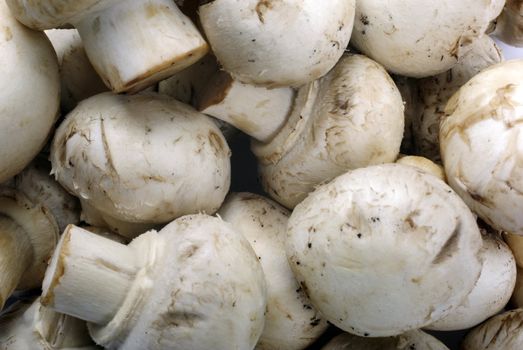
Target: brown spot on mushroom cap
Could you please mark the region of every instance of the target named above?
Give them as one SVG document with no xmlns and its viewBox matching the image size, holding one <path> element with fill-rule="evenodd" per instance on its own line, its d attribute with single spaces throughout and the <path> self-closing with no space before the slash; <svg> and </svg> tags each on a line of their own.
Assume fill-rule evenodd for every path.
<svg viewBox="0 0 523 350">
<path fill-rule="evenodd" d="M 273 0 L 259 0 L 255 8 L 256 13 L 261 23 L 265 23 L 265 21 L 264 16 L 267 11 L 273 8 Z"/>
</svg>

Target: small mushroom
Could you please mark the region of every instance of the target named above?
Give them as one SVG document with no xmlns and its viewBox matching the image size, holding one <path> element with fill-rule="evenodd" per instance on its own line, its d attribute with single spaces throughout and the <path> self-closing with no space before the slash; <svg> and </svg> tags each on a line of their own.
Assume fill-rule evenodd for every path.
<svg viewBox="0 0 523 350">
<path fill-rule="evenodd" d="M 214 53 L 226 71 L 232 75 L 234 79 L 244 83 L 271 87 L 290 86 L 300 86 L 319 78 L 327 73 L 341 57 L 347 46 L 351 35 L 354 20 L 355 0 L 324 0 L 320 2 L 316 0 L 263 1 L 253 0 L 214 0 L 203 2 L 199 9 L 200 21 Z"/>
<path fill-rule="evenodd" d="M 491 21 L 496 18 L 503 8 L 505 0 L 488 0 L 479 2 L 475 0 L 463 0 L 459 1 L 451 0 L 430 1 L 408 0 L 368 0 L 357 2 L 355 23 L 351 43 L 364 54 L 380 63 L 390 72 L 406 76 L 419 78 L 435 75 L 446 71 L 453 67 L 463 55 L 470 49 L 470 45 L 480 38 L 487 29 Z"/>
<path fill-rule="evenodd" d="M 15 310 L 11 312 L 0 320 L 0 348 L 4 350 L 57 350 L 61 349 L 68 350 L 95 350 L 100 348 L 94 344 L 88 333 L 85 322 L 66 315 L 57 313 L 50 309 L 41 305 L 39 298 L 31 304 L 24 304 L 16 305 Z"/>
<path fill-rule="evenodd" d="M 360 337 L 346 333 L 340 335 L 334 338 L 326 345 L 321 350 L 450 350 L 444 344 L 434 337 L 420 330 L 413 330 L 395 337 L 375 338 Z"/>
<path fill-rule="evenodd" d="M 86 53 L 95 69 L 107 86 L 115 92 L 131 91 L 139 91 L 191 65 L 208 52 L 208 46 L 192 22 L 178 8 L 172 0 L 151 0 L 146 2 L 139 0 L 115 0 L 103 1 L 95 0 L 61 1 L 50 0 L 40 1 L 6 0 L 15 17 L 30 28 L 41 30 L 61 27 L 66 24 L 71 24 L 77 28 L 83 41 Z"/>
<path fill-rule="evenodd" d="M 464 301 L 475 285 L 480 275 L 482 264 L 480 256 L 481 236 L 474 216 L 460 198 L 440 179 L 415 168 L 399 164 L 383 164 L 351 171 L 318 188 L 294 209 L 288 224 L 286 250 L 291 267 L 313 304 L 328 321 L 345 331 L 362 336 L 380 337 L 396 335 L 431 324 L 447 315 Z"/>
<path fill-rule="evenodd" d="M 71 112 L 57 130 L 51 148 L 51 160 L 55 177 L 64 187 L 100 213 L 105 221 L 148 224 L 150 228 L 183 215 L 201 212 L 212 214 L 221 206 L 230 185 L 230 150 L 218 127 L 208 118 L 190 107 L 167 97 L 152 93 L 127 96 L 104 93 L 83 101 Z M 84 213 L 84 219 L 94 216 Z M 100 223 L 88 220 L 94 226 Z"/>
<path fill-rule="evenodd" d="M 60 88 L 58 66 L 56 56 L 52 47 L 45 35 L 28 29 L 13 18 L 7 6 L 4 1 L 0 1 L 0 40 L 2 63 L 0 86 L 0 131 L 0 183 L 4 182 L 24 169 L 44 146 L 58 114 L 59 108 Z"/>
<path fill-rule="evenodd" d="M 520 326 L 523 322 L 523 309 L 517 309 L 505 312 L 490 319 L 470 332 L 463 341 L 462 346 L 462 350 L 498 350 L 521 349 L 523 346 L 523 327 Z"/>
<path fill-rule="evenodd" d="M 53 256 L 43 284 L 42 304 L 63 313 L 88 321 L 90 333 L 96 343 L 108 349 L 150 349 L 161 350 L 214 349 L 219 350 L 242 349 L 253 349 L 263 329 L 266 300 L 266 285 L 261 265 L 247 240 L 230 225 L 217 218 L 201 215 L 192 215 L 178 219 L 163 228 L 160 232 L 150 231 L 139 236 L 127 246 L 96 235 L 72 225 L 65 231 Z"/>
<path fill-rule="evenodd" d="M 247 238 L 254 250 L 263 268 L 267 284 L 267 310 L 265 314 L 265 327 L 256 348 L 258 350 L 281 349 L 290 350 L 297 350 L 304 349 L 316 340 L 327 329 L 327 323 L 311 305 L 310 301 L 292 273 L 285 254 L 285 235 L 289 212 L 275 202 L 258 195 L 247 193 L 233 193 L 228 196 L 219 212 L 224 221 L 228 222 Z"/>
<path fill-rule="evenodd" d="M 496 20 L 494 32 L 492 34 L 500 39 L 507 44 L 518 47 L 523 47 L 523 0 L 507 0 L 502 13 Z"/>
<path fill-rule="evenodd" d="M 440 122 L 444 115 L 445 107 L 448 101 L 456 91 L 482 70 L 503 60 L 502 54 L 499 48 L 491 38 L 485 35 L 473 43 L 470 49 L 453 68 L 446 72 L 438 75 L 422 79 L 418 81 L 418 99 L 416 115 L 413 119 L 413 134 L 416 153 L 435 161 L 441 162 L 439 139 L 439 134 Z"/>
<path fill-rule="evenodd" d="M 467 329 L 475 326 L 501 311 L 506 305 L 510 299 L 516 282 L 516 265 L 514 257 L 508 246 L 502 240 L 496 233 L 483 232 L 483 246 L 480 252 L 480 257 L 483 262 L 481 274 L 475 286 L 463 303 L 451 312 L 450 314 L 427 327 L 427 329 L 445 331 Z"/>
<path fill-rule="evenodd" d="M 523 235 L 523 168 L 520 161 L 523 156 L 520 135 L 523 130 L 523 60 L 514 60 L 498 64 L 484 70 L 469 81 L 450 99 L 446 107 L 440 130 L 441 155 L 449 184 L 478 216 L 495 229 Z"/>
</svg>

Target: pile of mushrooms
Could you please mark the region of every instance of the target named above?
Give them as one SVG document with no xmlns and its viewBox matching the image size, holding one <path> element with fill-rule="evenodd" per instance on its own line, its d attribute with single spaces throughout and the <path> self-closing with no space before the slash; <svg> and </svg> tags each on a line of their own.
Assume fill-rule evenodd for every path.
<svg viewBox="0 0 523 350">
<path fill-rule="evenodd" d="M 149 0 L 0 0 L 0 124 L 3 130 L 0 139 L 0 349 L 246 350 L 428 349 L 523 349 L 523 2 L 519 0 L 416 1 L 412 0 Z"/>
</svg>

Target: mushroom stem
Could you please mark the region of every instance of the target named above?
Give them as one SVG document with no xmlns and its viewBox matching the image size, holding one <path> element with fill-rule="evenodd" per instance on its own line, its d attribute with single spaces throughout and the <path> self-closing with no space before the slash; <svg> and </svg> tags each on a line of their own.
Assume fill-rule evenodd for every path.
<svg viewBox="0 0 523 350">
<path fill-rule="evenodd" d="M 51 307 L 61 313 L 68 314 L 87 321 L 99 324 L 105 324 L 109 322 L 119 309 L 124 300 L 138 270 L 133 250 L 124 245 L 91 233 L 76 226 L 70 225 L 65 231 L 57 248 L 59 254 L 55 253 L 47 271 L 42 288 L 42 305 Z"/>
<path fill-rule="evenodd" d="M 10 218 L 0 214 L 0 274 L 1 278 L 0 289 L 0 310 L 8 298 L 19 284 L 24 272 L 31 266 L 33 251 L 32 246 L 29 238 L 24 229 L 18 225 Z"/>
</svg>

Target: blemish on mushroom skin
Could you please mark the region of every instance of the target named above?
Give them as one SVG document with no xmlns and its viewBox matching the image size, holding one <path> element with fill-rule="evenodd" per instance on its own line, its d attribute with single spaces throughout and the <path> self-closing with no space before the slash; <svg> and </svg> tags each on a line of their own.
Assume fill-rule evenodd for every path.
<svg viewBox="0 0 523 350">
<path fill-rule="evenodd" d="M 71 239 L 71 234 L 69 230 L 66 230 L 65 234 L 64 240 L 61 246 L 58 259 L 56 265 L 52 280 L 47 290 L 47 294 L 41 298 L 41 305 L 48 306 L 54 304 L 54 290 L 60 283 L 61 278 L 65 275 L 65 260 L 70 254 L 69 246 Z"/>
<path fill-rule="evenodd" d="M 10 27 L 6 26 L 4 28 L 4 33 L 5 41 L 9 41 L 12 40 L 13 36 L 13 34 Z"/>
<path fill-rule="evenodd" d="M 455 252 L 459 249 L 459 245 L 461 233 L 461 223 L 462 222 L 458 221 L 452 233 L 447 240 L 441 247 L 438 253 L 437 253 L 431 263 L 435 265 L 442 263 L 453 256 Z"/>
<path fill-rule="evenodd" d="M 273 8 L 273 5 L 272 0 L 259 0 L 256 6 L 255 5 L 255 10 L 259 20 L 261 23 L 265 23 L 265 21 L 264 16 L 267 11 Z"/>
</svg>

